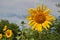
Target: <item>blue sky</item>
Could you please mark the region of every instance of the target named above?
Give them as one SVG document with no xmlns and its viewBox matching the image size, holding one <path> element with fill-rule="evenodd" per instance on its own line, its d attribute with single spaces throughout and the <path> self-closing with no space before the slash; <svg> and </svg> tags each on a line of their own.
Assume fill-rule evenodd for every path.
<svg viewBox="0 0 60 40">
<path fill-rule="evenodd" d="M 32 7 L 32 8 L 36 8 L 37 6 L 42 4 L 43 2 L 44 4 L 45 5 L 49 8 L 52 9 L 51 15 L 52 14 L 56 17 L 58 17 L 60 14 L 60 13 L 56 11 L 60 10 L 60 8 L 56 7 L 55 3 L 56 4 L 59 3 L 59 0 L 43 0 L 45 1 L 41 0 L 0 0 L 0 19 L 6 19 L 10 21 L 11 22 L 13 22 L 19 24 L 21 23 L 19 22 L 23 20 L 26 21 L 25 17 L 26 17 L 28 13 L 28 9 Z"/>
</svg>

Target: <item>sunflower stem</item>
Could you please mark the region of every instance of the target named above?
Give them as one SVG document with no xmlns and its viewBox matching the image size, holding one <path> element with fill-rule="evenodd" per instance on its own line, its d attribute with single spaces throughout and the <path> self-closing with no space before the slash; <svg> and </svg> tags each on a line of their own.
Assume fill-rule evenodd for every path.
<svg viewBox="0 0 60 40">
<path fill-rule="evenodd" d="M 39 40 L 41 40 L 42 36 L 41 38 L 41 32 L 39 32 Z"/>
</svg>

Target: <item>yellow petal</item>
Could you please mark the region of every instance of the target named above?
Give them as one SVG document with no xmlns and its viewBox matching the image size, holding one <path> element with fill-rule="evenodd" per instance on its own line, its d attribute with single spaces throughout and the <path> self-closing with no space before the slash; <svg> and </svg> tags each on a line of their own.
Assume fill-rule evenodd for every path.
<svg viewBox="0 0 60 40">
<path fill-rule="evenodd" d="M 46 24 L 47 27 L 50 28 L 49 24 Z"/>
<path fill-rule="evenodd" d="M 46 16 L 47 20 L 54 21 L 52 20 L 56 20 L 57 19 L 53 16 L 50 15 Z"/>
<path fill-rule="evenodd" d="M 34 20 L 33 22 L 29 23 L 30 27 L 31 26 L 35 24 Z"/>
<path fill-rule="evenodd" d="M 30 14 L 34 15 L 36 12 L 37 14 L 36 10 L 35 10 L 32 8 L 30 8 L 29 11 Z"/>
<path fill-rule="evenodd" d="M 29 25 L 34 21 L 32 20 L 28 22 Z"/>
<path fill-rule="evenodd" d="M 43 6 L 43 10 L 46 10 L 48 8 L 45 6 Z"/>
<path fill-rule="evenodd" d="M 32 30 L 34 30 L 37 24 L 38 23 L 34 24 L 32 27 Z"/>
<path fill-rule="evenodd" d="M 48 30 L 45 24 L 45 23 L 42 24 L 43 28 L 46 28 L 44 29 Z"/>
<path fill-rule="evenodd" d="M 37 29 L 40 33 L 42 30 L 42 25 L 40 24 L 37 25 Z"/>
<path fill-rule="evenodd" d="M 45 25 L 49 28 L 50 28 L 48 21 L 45 21 Z"/>
<path fill-rule="evenodd" d="M 39 12 L 43 12 L 42 11 L 40 7 L 39 5 L 37 8 L 38 13 Z"/>
<path fill-rule="evenodd" d="M 47 9 L 43 12 L 45 15 L 49 15 L 49 14 L 51 10 L 49 9 Z"/>
<path fill-rule="evenodd" d="M 49 24 L 52 25 L 52 23 L 48 21 L 45 22 Z"/>
<path fill-rule="evenodd" d="M 6 24 L 3 29 L 4 32 L 7 28 Z"/>
<path fill-rule="evenodd" d="M 25 19 L 29 20 L 32 20 L 32 16 L 29 16 Z"/>
<path fill-rule="evenodd" d="M 0 32 L 0 40 L 2 39 L 2 34 Z"/>
</svg>

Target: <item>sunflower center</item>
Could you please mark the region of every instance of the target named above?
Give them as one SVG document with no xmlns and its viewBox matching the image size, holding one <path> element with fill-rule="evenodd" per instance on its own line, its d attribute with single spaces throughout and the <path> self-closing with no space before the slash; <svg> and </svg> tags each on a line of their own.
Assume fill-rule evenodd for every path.
<svg viewBox="0 0 60 40">
<path fill-rule="evenodd" d="M 40 24 L 44 23 L 46 19 L 45 15 L 42 13 L 40 14 L 35 14 L 33 20 Z"/>
<path fill-rule="evenodd" d="M 8 32 L 8 37 L 10 34 L 10 32 Z"/>
<path fill-rule="evenodd" d="M 1 35 L 0 37 L 1 39 Z"/>
</svg>

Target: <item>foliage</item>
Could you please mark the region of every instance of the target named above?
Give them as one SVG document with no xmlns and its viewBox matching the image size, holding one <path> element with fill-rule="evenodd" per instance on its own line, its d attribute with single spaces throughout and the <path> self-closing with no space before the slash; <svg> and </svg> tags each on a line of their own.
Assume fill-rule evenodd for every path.
<svg viewBox="0 0 60 40">
<path fill-rule="evenodd" d="M 26 23 L 24 21 L 21 22 L 20 26 L 22 26 L 24 28 L 21 30 L 19 29 L 19 26 L 16 24 L 15 23 L 10 23 L 8 20 L 2 20 L 0 21 L 0 38 L 1 38 L 1 40 L 60 40 L 60 22 L 58 21 L 58 19 L 55 22 L 53 22 L 53 24 L 49 30 L 44 30 L 42 32 L 39 32 L 37 30 L 31 30 L 31 28 L 27 28 L 25 27 L 26 26 Z M 10 38 L 7 38 L 5 34 L 5 31 L 7 31 L 8 29 L 12 30 L 13 34 Z M 5 26 L 7 26 L 7 28 L 4 29 Z M 54 27 L 55 29 L 52 29 Z M 2 36 L 1 36 L 2 33 Z M 3 29 L 4 29 L 4 30 Z M 1 37 L 2 37 L 2 38 Z"/>
<path fill-rule="evenodd" d="M 56 32 L 60 34 L 60 16 L 59 16 L 55 23 Z"/>
<path fill-rule="evenodd" d="M 9 23 L 9 21 L 8 20 L 2 20 L 0 21 L 0 32 L 2 34 L 2 39 L 1 40 L 16 40 L 15 36 L 16 37 L 18 32 L 20 32 L 19 26 L 17 24 L 14 24 L 14 23 Z M 7 32 L 7 36 L 6 36 L 6 34 L 5 34 L 7 30 L 11 30 L 12 31 L 12 33 L 10 32 L 9 31 Z M 7 38 L 7 36 L 9 36 L 8 34 L 10 34 L 11 33 L 12 35 L 11 37 Z M 4 29 L 4 30 L 3 30 Z M 13 33 L 13 34 L 12 34 Z"/>
<path fill-rule="evenodd" d="M 39 32 L 35 30 L 36 31 L 32 31 L 31 29 L 24 29 L 23 32 L 24 33 L 19 36 L 21 38 L 18 40 L 60 40 L 60 35 L 58 33 L 52 32 L 50 31 L 52 30 L 46 31 L 44 31 L 40 33 Z"/>
<path fill-rule="evenodd" d="M 55 32 L 59 30 L 55 29 L 52 29 L 53 27 L 55 28 L 58 26 L 55 27 L 53 26 L 57 25 L 55 24 L 56 22 L 57 21 L 53 22 L 53 24 L 49 30 L 48 31 L 44 30 L 43 32 L 39 32 L 36 30 L 31 30 L 31 28 L 26 28 L 25 29 L 24 24 L 22 24 L 22 28 L 23 26 L 24 28 L 21 32 L 20 34 L 22 35 L 19 36 L 19 40 L 60 40 L 60 34 L 59 36 L 58 32 Z M 60 27 L 58 27 L 58 28 L 59 28 Z"/>
</svg>

